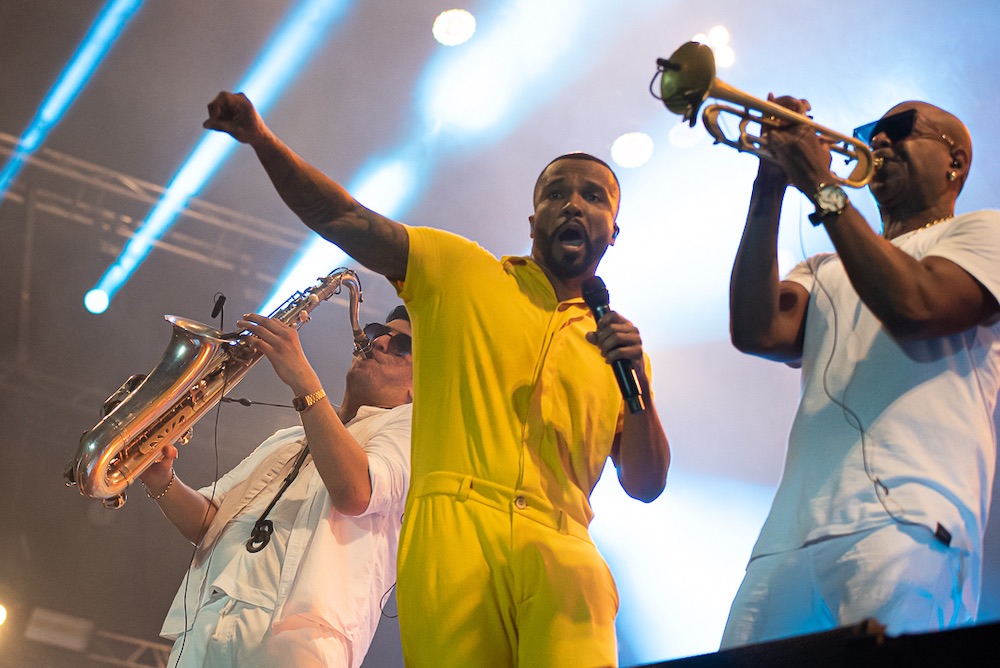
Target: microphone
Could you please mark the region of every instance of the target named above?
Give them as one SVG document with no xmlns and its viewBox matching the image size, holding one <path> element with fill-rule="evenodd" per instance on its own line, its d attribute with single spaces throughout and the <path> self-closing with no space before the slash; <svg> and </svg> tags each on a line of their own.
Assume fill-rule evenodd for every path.
<svg viewBox="0 0 1000 668">
<path fill-rule="evenodd" d="M 615 378 L 631 414 L 644 411 L 645 407 L 638 384 L 636 373 L 631 362 L 626 359 L 618 359 L 611 363 Z M 583 280 L 582 289 L 582 296 L 586 304 L 592 311 L 597 320 L 611 311 L 609 304 L 609 293 L 602 279 L 596 275 Z"/>
<path fill-rule="evenodd" d="M 223 309 L 226 299 L 225 295 L 221 293 L 218 293 L 213 309 L 211 313 L 211 318 L 215 318 L 219 316 Z"/>
</svg>

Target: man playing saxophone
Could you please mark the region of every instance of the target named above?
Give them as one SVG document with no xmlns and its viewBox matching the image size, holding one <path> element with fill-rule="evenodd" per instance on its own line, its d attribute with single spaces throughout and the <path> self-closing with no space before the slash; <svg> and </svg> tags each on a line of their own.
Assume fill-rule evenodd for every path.
<svg viewBox="0 0 1000 668">
<path fill-rule="evenodd" d="M 295 328 L 254 313 L 236 323 L 252 334 L 247 340 L 269 359 L 278 377 L 290 388 L 302 425 L 276 432 L 216 483 L 197 491 L 183 483 L 173 470 L 176 448 L 165 446 L 162 459 L 140 476 L 146 491 L 185 538 L 197 545 L 195 556 L 164 623 L 161 634 L 175 640 L 169 666 L 314 667 L 360 666 L 371 641 L 381 612 L 380 605 L 394 581 L 398 536 L 409 477 L 410 422 L 412 393 L 412 341 L 408 314 L 401 305 L 390 314 L 385 325 L 374 323 L 364 327 L 371 344 L 371 356 L 356 355 L 347 374 L 343 401 L 337 408 L 327 400 L 319 378 L 303 353 Z"/>
<path fill-rule="evenodd" d="M 802 396 L 791 430 L 783 476 L 731 611 L 722 644 L 726 647 L 819 631 L 875 617 L 892 635 L 937 630 L 973 622 L 978 607 L 982 545 L 996 456 L 993 416 L 1000 380 L 1000 213 L 988 210 L 955 215 L 955 203 L 969 173 L 973 147 L 967 129 L 955 116 L 931 104 L 910 101 L 895 106 L 879 120 L 855 131 L 872 148 L 878 169 L 869 185 L 880 209 L 883 233 L 878 235 L 849 200 L 830 168 L 830 150 L 811 127 L 796 123 L 766 133 L 766 143 L 776 161 L 761 161 L 731 279 L 731 336 L 738 350 L 802 367 Z M 789 183 L 813 200 L 817 211 L 809 216 L 814 225 L 822 224 L 837 251 L 808 258 L 780 281 L 776 253 L 781 203 Z M 806 102 L 785 97 L 778 101 L 800 113 L 809 110 Z"/>
</svg>

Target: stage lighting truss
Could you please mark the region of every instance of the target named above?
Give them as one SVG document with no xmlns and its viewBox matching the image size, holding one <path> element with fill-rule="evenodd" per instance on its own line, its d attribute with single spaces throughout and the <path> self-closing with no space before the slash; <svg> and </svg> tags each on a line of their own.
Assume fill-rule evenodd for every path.
<svg viewBox="0 0 1000 668">
<path fill-rule="evenodd" d="M 116 257 L 144 219 L 149 210 L 161 199 L 165 191 L 163 187 L 44 148 L 29 157 L 24 171 L 5 196 L 3 206 L 21 205 L 27 208 L 27 218 L 43 214 L 92 227 L 101 240 L 100 252 Z M 264 291 L 274 283 L 291 256 L 297 253 L 309 234 L 301 225 L 280 225 L 193 197 L 179 214 L 178 223 L 162 238 L 154 242 L 155 248 L 191 259 L 219 270 L 234 271 Z M 0 161 L 14 154 L 17 144 L 17 137 L 0 132 Z"/>
</svg>

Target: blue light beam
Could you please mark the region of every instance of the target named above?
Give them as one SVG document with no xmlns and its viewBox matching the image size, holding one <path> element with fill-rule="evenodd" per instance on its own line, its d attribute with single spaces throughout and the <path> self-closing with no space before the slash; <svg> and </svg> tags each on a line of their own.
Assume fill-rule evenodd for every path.
<svg viewBox="0 0 1000 668">
<path fill-rule="evenodd" d="M 493 13 L 480 23 L 475 38 L 459 47 L 443 49 L 428 63 L 417 92 L 421 122 L 415 134 L 390 157 L 375 159 L 357 174 L 347 189 L 363 204 L 389 218 L 400 219 L 418 198 L 421 186 L 433 170 L 435 158 L 444 146 L 468 148 L 506 134 L 530 113 L 585 71 L 576 44 L 585 43 L 595 45 L 586 55 L 594 59 L 600 51 L 595 44 L 602 22 L 592 19 L 601 13 L 582 9 L 576 0 L 551 0 L 543 4 L 529 0 L 512 0 L 493 8 Z M 291 263 L 260 311 L 267 314 L 290 294 L 349 259 L 340 249 L 317 237 L 305 243 L 301 252 Z M 569 70 L 569 74 L 557 78 L 554 86 L 552 72 Z M 552 26 L 559 26 L 554 40 Z M 611 8 L 611 0 L 599 0 Z"/>
<path fill-rule="evenodd" d="M 122 34 L 124 26 L 141 5 L 142 0 L 111 0 L 104 8 L 65 69 L 60 76 L 27 129 L 19 141 L 18 147 L 0 174 L 0 203 L 26 161 L 42 144 L 52 128 L 56 125 L 105 56 L 116 39 Z"/>
<path fill-rule="evenodd" d="M 363 168 L 348 189 L 361 204 L 387 217 L 395 218 L 405 211 L 416 196 L 422 181 L 418 174 L 428 169 L 427 159 L 421 159 L 417 154 L 417 147 L 406 147 L 390 157 L 373 159 Z M 310 241 L 306 242 L 298 257 L 289 265 L 284 274 L 272 290 L 271 294 L 259 309 L 261 313 L 268 314 L 281 305 L 288 296 L 312 284 L 317 277 L 324 276 L 334 269 L 347 263 L 350 259 L 341 249 L 314 234 Z"/>
<path fill-rule="evenodd" d="M 157 241 L 168 231 L 186 205 L 204 186 L 238 143 L 227 135 L 213 132 L 205 135 L 169 185 L 163 196 L 127 244 L 115 262 L 85 298 L 85 305 L 105 306 L 100 310 L 91 312 L 100 313 L 148 255 Z M 351 0 L 303 0 L 288 16 L 237 90 L 244 92 L 253 100 L 259 112 L 263 115 L 315 50 L 333 22 L 342 16 L 351 4 Z"/>
</svg>

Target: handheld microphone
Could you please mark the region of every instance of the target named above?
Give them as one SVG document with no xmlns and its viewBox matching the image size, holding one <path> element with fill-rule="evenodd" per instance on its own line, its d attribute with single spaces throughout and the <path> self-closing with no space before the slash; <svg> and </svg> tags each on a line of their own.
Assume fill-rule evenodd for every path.
<svg viewBox="0 0 1000 668">
<path fill-rule="evenodd" d="M 631 361 L 624 359 L 618 359 L 611 363 L 615 378 L 625 401 L 631 413 L 641 412 L 645 409 L 636 374 Z M 597 276 L 586 278 L 582 285 L 582 296 L 586 304 L 593 312 L 595 319 L 599 320 L 604 315 L 610 312 L 608 291 L 602 279 Z"/>
</svg>

